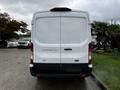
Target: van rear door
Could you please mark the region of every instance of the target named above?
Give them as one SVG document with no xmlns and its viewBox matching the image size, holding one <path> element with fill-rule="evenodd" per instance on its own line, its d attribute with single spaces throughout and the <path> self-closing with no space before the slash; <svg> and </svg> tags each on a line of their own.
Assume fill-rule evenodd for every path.
<svg viewBox="0 0 120 90">
<path fill-rule="evenodd" d="M 88 26 L 88 21 L 86 17 L 81 17 L 80 18 L 79 13 L 75 12 L 63 12 L 65 13 L 61 13 L 61 63 L 88 63 L 88 47 L 89 37 L 88 33 L 89 35 Z"/>
<path fill-rule="evenodd" d="M 33 39 L 34 43 L 34 62 L 39 63 L 60 63 L 60 13 L 46 12 L 42 13 L 38 13 L 40 14 L 36 15 L 35 25 L 34 29 L 36 30 L 32 33 L 34 33 L 34 39 L 33 37 L 34 41 Z"/>
</svg>

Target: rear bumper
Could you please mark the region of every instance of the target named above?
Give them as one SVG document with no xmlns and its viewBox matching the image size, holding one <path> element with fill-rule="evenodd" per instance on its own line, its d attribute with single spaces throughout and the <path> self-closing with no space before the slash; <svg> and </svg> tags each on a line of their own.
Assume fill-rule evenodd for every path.
<svg viewBox="0 0 120 90">
<path fill-rule="evenodd" d="M 38 63 L 34 63 L 32 67 L 30 67 L 30 71 L 33 76 L 37 76 L 48 77 L 62 77 L 60 76 L 66 77 L 70 76 L 71 77 L 77 77 L 78 75 L 78 77 L 82 76 L 86 77 L 84 76 L 89 76 L 91 74 L 92 68 L 93 67 L 89 67 L 89 65 L 85 63 L 83 64 L 50 64 Z"/>
</svg>

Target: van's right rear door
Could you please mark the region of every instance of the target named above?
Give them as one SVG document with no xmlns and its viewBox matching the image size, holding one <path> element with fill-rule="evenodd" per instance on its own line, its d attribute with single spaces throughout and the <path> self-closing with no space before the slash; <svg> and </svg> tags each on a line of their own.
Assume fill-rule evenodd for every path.
<svg viewBox="0 0 120 90">
<path fill-rule="evenodd" d="M 88 63 L 88 50 L 89 34 L 88 25 L 88 21 L 86 17 L 80 17 L 79 13 L 77 12 L 63 12 L 65 13 L 61 13 L 61 63 Z"/>
</svg>

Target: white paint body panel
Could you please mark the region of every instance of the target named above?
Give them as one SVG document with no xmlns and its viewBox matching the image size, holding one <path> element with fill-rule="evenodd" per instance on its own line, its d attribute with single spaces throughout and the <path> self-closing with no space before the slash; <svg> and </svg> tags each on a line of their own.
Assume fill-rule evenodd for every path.
<svg viewBox="0 0 120 90">
<path fill-rule="evenodd" d="M 32 34 L 31 39 L 33 43 L 34 49 L 34 62 L 39 63 L 88 63 L 88 44 L 90 43 L 91 39 L 91 34 L 89 25 L 89 21 L 88 14 L 84 12 L 73 11 L 69 12 L 52 12 L 49 11 L 45 12 L 38 12 L 34 14 L 32 28 Z M 66 49 L 69 48 L 73 50 L 63 50 Z M 74 61 L 77 60 L 79 61 Z"/>
</svg>

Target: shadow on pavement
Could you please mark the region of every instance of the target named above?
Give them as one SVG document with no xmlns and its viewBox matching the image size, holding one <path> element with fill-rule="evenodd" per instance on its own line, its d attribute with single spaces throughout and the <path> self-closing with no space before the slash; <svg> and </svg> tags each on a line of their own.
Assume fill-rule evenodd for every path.
<svg viewBox="0 0 120 90">
<path fill-rule="evenodd" d="M 57 79 L 53 78 L 55 79 L 37 79 L 36 85 L 35 86 L 35 90 L 87 90 L 86 85 L 86 81 L 85 80 L 75 79 Z"/>
</svg>

